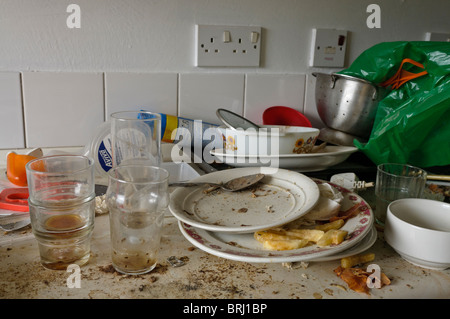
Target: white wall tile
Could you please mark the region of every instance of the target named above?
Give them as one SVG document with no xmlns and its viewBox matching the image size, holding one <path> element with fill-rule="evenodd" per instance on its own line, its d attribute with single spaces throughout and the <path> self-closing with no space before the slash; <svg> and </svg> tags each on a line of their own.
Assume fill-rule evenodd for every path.
<svg viewBox="0 0 450 319">
<path fill-rule="evenodd" d="M 83 146 L 89 143 L 96 129 L 104 120 L 103 77 L 103 73 L 65 73 L 43 72 L 23 72 L 23 93 L 26 134 L 26 147 L 33 147 Z"/>
<path fill-rule="evenodd" d="M 179 112 L 180 116 L 193 119 L 206 121 L 211 123 L 222 124 L 215 113 L 217 109 L 222 108 L 230 110 L 241 115 L 243 114 L 244 84 L 244 74 L 221 74 L 216 73 L 212 74 L 180 74 L 179 95 Z"/>
<path fill-rule="evenodd" d="M 285 106 L 293 108 L 303 113 L 305 82 L 305 74 L 288 75 L 268 74 L 248 74 L 246 78 L 245 109 L 245 117 L 257 124 L 263 124 L 262 115 L 265 109 L 274 106 Z"/>
<path fill-rule="evenodd" d="M 105 94 L 106 120 L 110 118 L 111 113 L 119 111 L 134 111 L 144 109 L 149 111 L 173 115 L 177 115 L 178 74 L 174 73 L 157 73 L 153 74 L 149 73 L 105 73 Z"/>
<path fill-rule="evenodd" d="M 305 103 L 304 108 L 304 114 L 310 121 L 313 127 L 320 128 L 326 127 L 321 119 L 317 111 L 315 96 L 315 87 L 316 79 L 313 75 L 309 74 L 306 77 Z"/>
<path fill-rule="evenodd" d="M 22 106 L 21 81 L 19 72 L 2 72 L 0 75 L 0 148 L 25 148 L 24 137 L 23 115 Z"/>
</svg>

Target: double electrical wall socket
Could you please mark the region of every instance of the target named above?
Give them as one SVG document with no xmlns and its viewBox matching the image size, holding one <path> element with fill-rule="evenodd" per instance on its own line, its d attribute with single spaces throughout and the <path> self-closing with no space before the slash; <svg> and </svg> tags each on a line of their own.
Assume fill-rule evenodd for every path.
<svg viewBox="0 0 450 319">
<path fill-rule="evenodd" d="M 195 66 L 200 67 L 259 67 L 260 63 L 261 37 L 261 27 L 255 26 L 229 26 L 207 25 L 196 25 L 195 29 L 196 39 Z"/>
<path fill-rule="evenodd" d="M 331 29 L 313 29 L 312 38 L 310 64 L 311 67 L 343 67 L 345 62 L 345 55 L 347 43 L 347 31 Z"/>
</svg>

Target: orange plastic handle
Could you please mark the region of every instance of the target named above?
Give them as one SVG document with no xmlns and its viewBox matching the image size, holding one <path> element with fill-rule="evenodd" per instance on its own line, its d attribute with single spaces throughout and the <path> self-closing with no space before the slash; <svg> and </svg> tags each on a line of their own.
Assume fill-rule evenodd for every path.
<svg viewBox="0 0 450 319">
<path fill-rule="evenodd" d="M 387 86 L 392 85 L 393 90 L 398 88 L 405 83 L 410 80 L 421 76 L 427 74 L 427 70 L 419 73 L 414 73 L 406 71 L 402 69 L 404 64 L 406 63 L 410 63 L 418 67 L 423 68 L 424 68 L 423 65 L 411 59 L 404 59 L 395 75 L 386 81 L 382 83 L 381 82 L 381 86 Z"/>
<path fill-rule="evenodd" d="M 413 73 L 402 69 L 405 63 L 409 63 L 421 68 L 424 69 L 424 65 L 411 59 L 405 58 L 407 59 L 403 59 L 401 64 L 398 70 L 394 76 L 379 85 L 385 87 L 392 85 L 392 89 L 397 89 L 405 83 L 411 80 L 427 74 L 429 73 L 426 70 L 418 73 Z"/>
</svg>

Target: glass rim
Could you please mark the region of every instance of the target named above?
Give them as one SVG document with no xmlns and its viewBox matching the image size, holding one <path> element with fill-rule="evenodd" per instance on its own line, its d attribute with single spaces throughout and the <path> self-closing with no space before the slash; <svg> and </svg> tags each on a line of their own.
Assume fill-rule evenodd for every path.
<svg viewBox="0 0 450 319">
<path fill-rule="evenodd" d="M 32 160 L 27 163 L 25 167 L 27 171 L 33 174 L 45 175 L 50 176 L 57 176 L 67 174 L 75 174 L 86 171 L 94 167 L 94 162 L 93 158 L 87 156 L 81 155 L 62 154 L 60 155 L 52 155 L 40 157 Z M 34 163 L 45 160 L 49 159 L 53 159 L 55 158 L 80 158 L 84 160 L 88 163 L 86 167 L 70 171 L 64 171 L 52 172 L 36 170 L 31 167 Z"/>
<path fill-rule="evenodd" d="M 108 177 L 113 180 L 118 182 L 130 184 L 159 184 L 167 182 L 170 176 L 169 171 L 161 167 L 152 165 L 130 164 L 126 164 L 128 165 L 117 166 L 119 167 L 114 167 L 109 170 L 108 171 Z M 125 180 L 125 179 L 114 176 L 114 172 L 116 172 L 120 169 L 124 169 L 122 168 L 142 168 L 151 169 L 155 171 L 160 171 L 165 173 L 165 176 L 157 180 L 142 181 L 134 182 L 136 181 Z"/>
<path fill-rule="evenodd" d="M 394 176 L 400 178 L 421 178 L 426 177 L 427 173 L 426 170 L 423 169 L 419 167 L 408 164 L 396 163 L 383 163 L 378 165 L 377 166 L 377 171 L 381 172 L 387 175 Z M 412 176 L 400 175 L 386 171 L 382 167 L 386 165 L 387 167 L 387 165 L 401 167 L 401 166 L 410 168 L 416 170 L 414 171 L 418 171 L 419 175 Z"/>
<path fill-rule="evenodd" d="M 145 111 L 117 111 L 119 112 L 115 112 L 111 113 L 110 117 L 115 120 L 124 121 L 150 121 L 161 120 L 161 114 L 155 112 Z M 142 114 L 149 114 L 155 117 L 152 118 L 146 118 L 130 117 L 119 117 L 119 115 L 123 115 L 126 114 L 133 114 L 137 115 Z"/>
</svg>

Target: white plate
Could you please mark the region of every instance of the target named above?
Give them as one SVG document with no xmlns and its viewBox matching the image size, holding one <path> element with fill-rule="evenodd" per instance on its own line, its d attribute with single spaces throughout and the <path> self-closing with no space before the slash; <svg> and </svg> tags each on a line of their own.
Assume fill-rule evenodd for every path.
<svg viewBox="0 0 450 319">
<path fill-rule="evenodd" d="M 236 254 L 236 258 L 230 258 L 231 254 L 220 253 L 220 250 L 224 243 L 221 239 L 219 245 L 206 241 L 201 235 L 202 233 L 208 231 L 197 229 L 193 233 L 189 228 L 190 226 L 179 221 L 179 227 L 183 235 L 193 244 L 200 249 L 217 256 L 238 261 L 255 262 L 267 262 L 267 261 L 258 259 L 258 260 L 251 259 L 251 257 L 246 258 Z M 337 260 L 343 258 L 356 255 L 361 253 L 372 247 L 377 239 L 377 231 L 374 225 L 368 234 L 359 242 L 353 246 L 339 253 L 321 257 L 309 259 L 306 261 L 315 262 L 321 262 Z M 290 262 L 302 261 L 305 259 L 289 259 Z M 285 262 L 278 257 L 276 260 L 270 260 L 273 262 Z M 234 235 L 238 237 L 243 235 Z M 217 238 L 217 235 L 212 237 Z"/>
<path fill-rule="evenodd" d="M 258 173 L 262 173 L 266 175 L 255 192 L 252 188 L 238 192 L 228 192 L 220 190 L 216 192 L 204 193 L 205 187 L 179 187 L 172 192 L 169 210 L 178 220 L 201 229 L 218 232 L 245 233 L 251 233 L 256 231 L 278 226 L 294 220 L 309 212 L 316 204 L 320 195 L 319 188 L 313 180 L 300 173 L 282 169 L 277 169 L 265 167 L 257 168 L 238 168 L 219 171 L 201 176 L 192 180 L 192 182 L 221 182 L 230 180 L 237 177 Z"/>
<path fill-rule="evenodd" d="M 185 223 L 180 223 L 180 229 L 184 236 L 195 246 L 213 255 L 232 260 L 248 262 L 274 262 L 278 263 L 285 262 L 312 261 L 323 261 L 347 255 L 347 249 L 352 255 L 361 249 L 356 247 L 363 239 L 367 239 L 369 243 L 374 240 L 370 233 L 373 229 L 374 214 L 371 208 L 363 199 L 356 194 L 336 185 L 329 183 L 331 185 L 341 191 L 344 196 L 341 210 L 345 210 L 358 203 L 360 213 L 354 217 L 347 220 L 345 224 L 341 229 L 348 231 L 349 235 L 347 239 L 340 244 L 331 246 L 321 247 L 314 245 L 292 250 L 279 251 L 267 250 L 253 237 L 253 233 L 245 234 L 232 234 L 213 232 L 200 229 Z M 324 181 L 314 180 L 318 183 L 322 183 Z"/>
<path fill-rule="evenodd" d="M 263 155 L 238 155 L 227 153 L 220 149 L 211 150 L 210 152 L 218 161 L 234 167 L 240 167 L 267 166 L 285 168 L 295 169 L 298 171 L 307 172 L 323 170 L 343 162 L 353 153 L 359 150 L 355 147 L 347 146 L 338 146 L 328 145 L 319 153 L 295 154 Z"/>
</svg>

